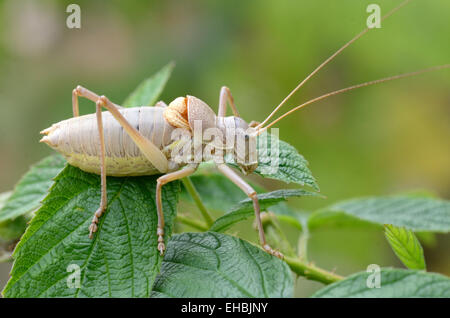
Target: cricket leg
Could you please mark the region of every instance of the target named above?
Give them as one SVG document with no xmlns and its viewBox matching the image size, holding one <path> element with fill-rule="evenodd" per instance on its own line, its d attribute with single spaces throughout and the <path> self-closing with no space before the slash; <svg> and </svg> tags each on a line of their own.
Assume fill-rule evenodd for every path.
<svg viewBox="0 0 450 318">
<path fill-rule="evenodd" d="M 97 101 L 100 97 L 96 94 L 80 86 L 77 86 L 72 92 L 72 103 L 73 117 L 78 117 L 79 115 L 79 108 L 78 97 L 84 97 L 94 102 L 98 102 Z M 124 107 L 122 107 L 118 105 L 114 105 L 118 108 L 120 109 Z"/>
<path fill-rule="evenodd" d="M 253 201 L 253 205 L 259 234 L 260 243 L 263 249 L 269 253 L 281 259 L 284 257 L 279 251 L 273 249 L 267 244 L 264 231 L 261 220 L 260 213 L 260 208 L 258 200 L 256 191 L 247 183 L 232 169 L 225 164 L 218 164 L 217 167 L 224 175 L 234 183 Z"/>
<path fill-rule="evenodd" d="M 73 92 L 73 101 L 74 116 L 78 114 L 78 104 L 77 97 L 81 96 L 96 102 L 100 102 L 100 105 L 108 110 L 124 129 L 147 159 L 149 160 L 152 165 L 162 173 L 166 173 L 168 169 L 168 160 L 162 151 L 146 138 L 130 124 L 120 112 L 119 109 L 121 107 L 113 103 L 107 98 L 104 96 L 100 96 L 78 85 Z"/>
<path fill-rule="evenodd" d="M 79 115 L 79 113 L 78 92 L 76 87 L 72 92 L 72 103 L 73 117 L 78 117 Z"/>
<path fill-rule="evenodd" d="M 90 226 L 89 227 L 89 238 L 92 239 L 93 237 L 93 233 L 97 232 L 99 219 L 102 215 L 106 208 L 107 204 L 106 179 L 105 149 L 104 134 L 103 128 L 102 111 L 102 103 L 99 99 L 96 103 L 96 113 L 98 129 L 99 136 L 99 140 L 101 168 L 101 199 L 100 206 L 95 213 Z"/>
<path fill-rule="evenodd" d="M 101 159 L 101 200 L 99 209 L 95 213 L 91 224 L 89 228 L 90 233 L 88 237 L 93 238 L 93 233 L 97 232 L 99 219 L 105 210 L 107 205 L 106 178 L 106 171 L 105 148 L 103 127 L 102 114 L 102 108 L 105 107 L 115 118 L 124 129 L 130 136 L 149 161 L 161 172 L 165 173 L 167 170 L 167 159 L 160 150 L 133 127 L 129 123 L 119 111 L 120 106 L 113 104 L 104 96 L 100 96 L 78 85 L 72 92 L 72 99 L 73 113 L 75 117 L 79 116 L 78 101 L 78 96 L 84 97 L 96 103 L 96 113 L 99 135 L 99 139 Z"/>
<path fill-rule="evenodd" d="M 156 203 L 158 219 L 157 236 L 158 234 L 158 249 L 163 256 L 165 250 L 164 237 L 164 216 L 162 208 L 162 199 L 161 194 L 162 186 L 172 181 L 181 179 L 188 176 L 192 174 L 197 170 L 198 164 L 191 164 L 186 166 L 180 170 L 170 173 L 166 174 L 162 176 L 157 179 L 156 196 Z"/>
<path fill-rule="evenodd" d="M 168 105 L 163 101 L 158 101 L 155 105 L 155 106 L 162 107 L 168 107 Z"/>
<path fill-rule="evenodd" d="M 218 116 L 221 117 L 225 117 L 226 115 L 226 110 L 227 102 L 229 102 L 230 106 L 235 117 L 240 117 L 234 102 L 234 100 L 229 88 L 225 86 L 221 88 L 219 101 Z"/>
</svg>

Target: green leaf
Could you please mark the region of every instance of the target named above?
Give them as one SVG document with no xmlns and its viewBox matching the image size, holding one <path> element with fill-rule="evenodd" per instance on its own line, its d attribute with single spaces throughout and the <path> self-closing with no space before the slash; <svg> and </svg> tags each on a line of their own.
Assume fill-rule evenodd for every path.
<svg viewBox="0 0 450 318">
<path fill-rule="evenodd" d="M 26 226 L 26 217 L 20 216 L 13 220 L 7 220 L 0 223 L 0 255 L 1 253 L 1 247 L 2 243 L 7 243 L 20 237 L 24 233 Z M 12 191 L 0 193 L 0 210 L 4 206 L 6 202 L 13 192 Z M 0 258 L 1 260 L 1 255 Z"/>
<path fill-rule="evenodd" d="M 450 278 L 439 274 L 420 271 L 384 268 L 379 272 L 381 275 L 380 288 L 368 288 L 367 282 L 373 283 L 375 272 L 362 272 L 354 274 L 343 280 L 336 283 L 331 284 L 315 293 L 312 297 L 321 297 L 325 298 L 338 297 L 346 297 L 363 298 L 367 297 L 374 298 L 395 298 L 418 297 L 439 297 L 446 298 L 450 297 Z"/>
<path fill-rule="evenodd" d="M 157 249 L 157 238 L 156 234 L 157 218 L 155 203 L 156 176 L 147 177 L 107 178 L 108 208 L 100 219 L 99 229 L 92 240 L 88 238 L 88 228 L 100 201 L 100 176 L 86 173 L 72 166 L 67 166 L 55 179 L 54 184 L 18 245 L 13 255 L 15 260 L 10 279 L 3 293 L 6 297 L 148 297 L 162 260 Z M 179 182 L 171 182 L 163 187 L 162 198 L 166 224 L 165 229 L 166 239 L 170 236 L 179 192 Z M 67 269 L 74 264 L 80 267 L 80 288 L 71 288 L 67 281 L 72 272 Z"/>
<path fill-rule="evenodd" d="M 309 224 L 311 228 L 320 226 L 325 224 L 330 220 L 342 217 L 347 219 L 342 222 L 348 221 L 353 222 L 355 218 L 358 220 L 380 225 L 391 224 L 395 226 L 404 227 L 413 231 L 418 231 L 441 232 L 446 233 L 450 231 L 450 201 L 428 197 L 404 196 L 390 196 L 388 197 L 374 197 L 354 199 L 340 202 L 314 212 L 309 219 Z"/>
<path fill-rule="evenodd" d="M 231 208 L 238 201 L 247 197 L 243 191 L 241 190 L 224 176 L 216 174 L 212 174 L 208 175 L 195 175 L 190 177 L 204 204 L 209 209 L 219 211 L 225 211 Z M 191 197 L 183 187 L 181 198 L 187 201 L 193 202 Z"/>
<path fill-rule="evenodd" d="M 17 239 L 21 237 L 23 233 L 24 233 L 27 226 L 27 220 L 24 216 L 20 216 L 13 220 L 8 220 L 1 223 L 0 224 L 0 242 L 3 241 L 12 241 Z"/>
<path fill-rule="evenodd" d="M 10 252 L 8 244 L 10 241 L 9 224 L 7 224 L 11 221 L 6 221 L 2 223 L 0 223 L 0 263 L 6 262 L 10 260 L 11 254 L 11 250 Z M 10 196 L 12 194 L 12 190 L 8 192 L 0 193 L 0 209 L 3 207 L 6 201 Z"/>
<path fill-rule="evenodd" d="M 39 207 L 41 199 L 43 200 L 53 182 L 53 178 L 62 170 L 66 163 L 62 156 L 58 155 L 53 155 L 43 159 L 35 165 L 31 167 L 29 171 L 23 176 L 16 186 L 10 197 L 6 201 L 4 205 L 0 210 L 0 222 L 13 219 L 32 211 Z"/>
<path fill-rule="evenodd" d="M 291 208 L 291 207 L 286 204 L 286 202 L 279 202 L 269 207 L 266 211 L 271 213 L 275 215 L 278 220 L 287 224 L 288 224 L 301 231 L 305 227 L 307 223 L 307 212 Z M 264 218 L 263 223 L 264 225 Z"/>
<path fill-rule="evenodd" d="M 212 165 L 211 167 L 208 163 L 204 163 L 194 175 L 190 177 L 190 178 L 199 194 L 205 206 L 209 209 L 217 211 L 225 211 L 229 210 L 237 203 L 247 197 L 244 192 L 226 177 L 223 175 L 218 173 Z M 193 202 L 192 198 L 182 186 L 181 199 L 188 201 Z M 252 187 L 259 193 L 264 191 L 261 187 L 251 184 Z"/>
<path fill-rule="evenodd" d="M 344 212 L 330 211 L 325 209 L 321 209 L 310 214 L 307 222 L 309 230 L 314 230 L 318 228 L 325 228 L 323 227 L 332 228 L 379 228 L 383 225 L 369 222 L 355 217 Z"/>
<path fill-rule="evenodd" d="M 194 175 L 190 177 L 201 198 L 204 205 L 210 210 L 221 211 L 223 212 L 231 210 L 238 202 L 248 197 L 233 183 L 223 175 L 218 173 L 214 170 L 214 166 L 209 165 L 209 163 L 204 163 Z M 303 216 L 299 213 L 288 207 L 283 201 L 270 207 L 270 211 L 276 214 L 279 220 L 288 223 L 296 228 L 301 230 L 304 223 Z M 191 197 L 182 186 L 181 200 L 193 202 Z M 266 191 L 263 188 L 250 182 L 250 185 L 259 193 L 263 193 Z"/>
<path fill-rule="evenodd" d="M 207 232 L 205 233 L 184 233 L 180 235 L 174 235 L 170 240 L 160 273 L 157 278 L 153 288 L 152 297 L 293 297 L 293 278 L 288 266 L 281 260 L 238 238 L 219 233 Z"/>
<path fill-rule="evenodd" d="M 277 138 L 276 136 L 264 133 L 258 137 L 257 147 L 258 149 L 258 166 L 255 172 L 261 176 L 283 181 L 287 183 L 293 182 L 302 185 L 307 185 L 318 191 L 319 189 L 318 185 L 312 174 L 308 167 L 308 163 L 304 157 L 291 145 Z M 233 159 L 229 156 L 226 157 L 226 162 L 231 165 L 237 167 L 237 166 Z"/>
<path fill-rule="evenodd" d="M 249 197 L 240 202 L 226 214 L 215 221 L 209 230 L 221 233 L 237 222 L 244 220 L 254 215 L 253 202 Z M 262 212 L 270 206 L 274 205 L 290 197 L 311 196 L 317 196 L 317 193 L 298 189 L 291 189 L 289 190 L 277 190 L 272 192 L 260 194 L 257 195 Z"/>
<path fill-rule="evenodd" d="M 162 92 L 170 76 L 175 64 L 172 62 L 163 67 L 160 71 L 144 81 L 127 97 L 123 104 L 124 107 L 132 107 L 147 106 L 154 105 Z"/>
<path fill-rule="evenodd" d="M 6 202 L 12 194 L 12 191 L 10 191 L 6 192 L 0 193 L 0 210 L 2 209 Z"/>
<path fill-rule="evenodd" d="M 422 247 L 418 240 L 412 231 L 400 227 L 396 227 L 391 225 L 385 225 L 385 235 L 387 239 L 393 250 L 406 267 L 412 269 L 425 270 L 425 261 Z"/>
</svg>

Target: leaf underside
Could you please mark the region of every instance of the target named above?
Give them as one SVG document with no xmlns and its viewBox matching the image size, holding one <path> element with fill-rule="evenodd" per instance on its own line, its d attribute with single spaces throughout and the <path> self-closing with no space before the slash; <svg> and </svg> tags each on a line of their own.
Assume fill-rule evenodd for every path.
<svg viewBox="0 0 450 318">
<path fill-rule="evenodd" d="M 130 107 L 151 106 L 155 105 L 167 82 L 169 78 L 174 67 L 174 63 L 169 63 L 158 72 L 141 83 L 126 99 L 123 104 L 124 107 Z"/>
<path fill-rule="evenodd" d="M 293 279 L 288 266 L 282 261 L 245 241 L 235 237 L 218 233 L 206 232 L 204 233 L 184 233 L 180 235 L 174 235 L 170 240 L 160 273 L 157 278 L 153 288 L 152 297 L 292 297 L 293 291 Z"/>
<path fill-rule="evenodd" d="M 380 225 L 389 224 L 400 227 L 404 227 L 413 231 L 422 231 L 439 232 L 446 233 L 450 231 L 450 201 L 428 197 L 422 197 L 401 195 L 403 196 L 378 197 L 360 198 L 336 203 L 329 207 L 317 211 L 312 214 L 309 220 L 309 224 L 311 228 L 319 227 L 324 224 L 340 215 L 347 216 L 348 222 L 355 218 L 364 221 Z"/>
<path fill-rule="evenodd" d="M 254 172 L 264 177 L 279 180 L 288 183 L 295 183 L 301 185 L 306 185 L 318 191 L 319 189 L 318 185 L 316 181 L 308 167 L 308 163 L 304 157 L 298 153 L 296 149 L 288 143 L 278 139 L 276 136 L 264 133 L 258 137 L 257 147 L 258 151 L 258 166 Z M 238 167 L 234 160 L 228 155 L 226 159 L 227 164 Z M 278 146 L 272 147 L 272 143 L 275 146 L 278 142 Z M 279 152 L 277 153 L 277 147 Z"/>
<path fill-rule="evenodd" d="M 156 235 L 157 219 L 155 200 L 156 177 L 107 178 L 108 208 L 100 219 L 99 229 L 91 241 L 88 237 L 88 227 L 100 201 L 100 176 L 86 173 L 69 165 L 55 178 L 55 183 L 15 250 L 14 255 L 15 261 L 11 274 L 11 278 L 3 292 L 5 297 L 148 297 L 161 263 L 161 258 L 157 250 L 157 239 Z M 173 182 L 163 186 L 163 209 L 166 221 L 165 232 L 166 239 L 170 236 L 179 192 L 179 182 Z M 76 264 L 81 268 L 80 288 L 70 288 L 67 283 L 71 273 L 66 270 L 70 264 Z"/>
<path fill-rule="evenodd" d="M 380 288 L 368 288 L 367 280 L 372 284 L 375 273 L 371 272 L 361 272 L 353 275 L 339 282 L 329 285 L 315 293 L 312 297 L 321 297 L 325 298 L 342 297 L 364 298 L 368 297 L 379 298 L 393 298 L 416 297 L 441 297 L 445 298 L 450 297 L 450 278 L 436 273 L 428 273 L 421 271 L 384 268 L 380 272 Z M 374 286 L 370 283 L 369 286 Z"/>
<path fill-rule="evenodd" d="M 254 215 L 253 201 L 248 198 L 243 200 L 236 205 L 227 213 L 221 217 L 218 218 L 213 224 L 210 229 L 212 231 L 219 232 L 223 232 L 237 222 L 250 218 Z M 287 190 L 277 190 L 272 192 L 259 194 L 257 195 L 261 210 L 264 211 L 269 207 L 285 200 L 290 197 L 313 196 L 317 196 L 317 193 L 299 189 L 291 189 Z"/>
<path fill-rule="evenodd" d="M 234 204 L 247 197 L 244 192 L 240 189 L 226 177 L 220 174 L 210 172 L 203 174 L 203 171 L 201 171 L 190 177 L 204 205 L 209 209 L 217 211 L 222 211 L 224 212 L 230 209 Z M 186 191 L 183 186 L 181 194 L 181 199 L 191 202 L 193 202 L 193 200 L 187 191 Z"/>
<path fill-rule="evenodd" d="M 59 155 L 53 155 L 45 158 L 30 168 L 30 169 L 22 178 L 18 183 L 10 197 L 6 200 L 4 205 L 0 210 L 0 222 L 13 219 L 32 211 L 39 207 L 40 201 L 43 200 L 53 182 L 53 178 L 63 169 L 66 163 L 65 159 Z"/>
</svg>

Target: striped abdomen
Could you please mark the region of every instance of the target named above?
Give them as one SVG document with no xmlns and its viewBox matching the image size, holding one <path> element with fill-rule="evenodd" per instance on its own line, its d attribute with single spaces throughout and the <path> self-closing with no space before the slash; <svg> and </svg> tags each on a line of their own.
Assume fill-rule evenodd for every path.
<svg viewBox="0 0 450 318">
<path fill-rule="evenodd" d="M 100 156 L 99 139 L 96 115 L 91 114 L 60 121 L 42 132 L 47 135 L 41 141 L 45 142 L 64 156 L 70 164 L 88 172 L 100 174 Z M 147 160 L 133 141 L 112 115 L 108 112 L 103 112 L 103 122 L 106 156 L 106 174 L 112 176 L 131 176 L 159 174 L 158 170 Z M 120 109 L 121 113 L 131 125 L 161 150 L 171 143 L 171 134 L 174 128 L 166 122 L 163 116 L 164 107 L 137 107 Z"/>
</svg>

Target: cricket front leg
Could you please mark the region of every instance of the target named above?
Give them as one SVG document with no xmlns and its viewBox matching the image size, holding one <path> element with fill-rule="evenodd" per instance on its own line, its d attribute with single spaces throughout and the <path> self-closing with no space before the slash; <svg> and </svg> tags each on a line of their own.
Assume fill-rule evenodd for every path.
<svg viewBox="0 0 450 318">
<path fill-rule="evenodd" d="M 97 231 L 98 227 L 99 218 L 101 217 L 107 206 L 107 200 L 106 177 L 105 149 L 104 134 L 103 130 L 102 109 L 102 103 L 99 99 L 96 103 L 96 113 L 98 129 L 99 137 L 100 156 L 101 166 L 101 199 L 100 206 L 95 213 L 90 226 L 89 227 L 89 238 L 91 239 L 93 238 L 93 234 Z"/>
<path fill-rule="evenodd" d="M 172 181 L 178 180 L 188 176 L 192 174 L 197 170 L 198 164 L 191 164 L 178 171 L 173 172 L 162 176 L 157 179 L 156 196 L 156 203 L 158 219 L 157 236 L 158 234 L 158 249 L 163 256 L 165 250 L 164 237 L 164 216 L 162 208 L 162 186 Z"/>
<path fill-rule="evenodd" d="M 259 234 L 260 243 L 263 249 L 267 252 L 283 260 L 283 254 L 276 250 L 270 247 L 267 243 L 260 215 L 260 207 L 256 191 L 231 168 L 225 164 L 218 164 L 217 167 L 223 174 L 240 188 L 253 202 L 254 211 Z"/>
</svg>

